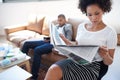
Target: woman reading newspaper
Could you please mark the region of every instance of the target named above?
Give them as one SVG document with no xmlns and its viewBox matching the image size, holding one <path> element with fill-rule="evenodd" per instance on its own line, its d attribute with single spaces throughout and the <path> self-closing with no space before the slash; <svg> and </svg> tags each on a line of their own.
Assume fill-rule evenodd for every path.
<svg viewBox="0 0 120 80">
<path fill-rule="evenodd" d="M 105 12 L 110 12 L 111 8 L 111 0 L 79 0 L 79 8 L 82 12 L 86 14 L 90 21 L 90 23 L 84 23 L 80 24 L 77 31 L 76 44 L 79 45 L 83 44 L 82 45 L 86 44 L 91 45 L 100 45 L 98 53 L 96 54 L 92 62 L 87 64 L 80 64 L 76 63 L 70 59 L 63 60 L 56 63 L 52 65 L 49 69 L 45 78 L 45 80 L 101 80 L 101 79 L 106 73 L 110 64 L 112 64 L 114 56 L 114 53 L 117 41 L 116 34 L 116 32 L 103 22 L 102 19 L 103 14 L 107 13 Z M 72 45 L 71 41 L 70 41 L 63 36 L 61 34 L 61 38 L 69 45 Z"/>
<path fill-rule="evenodd" d="M 25 42 L 22 48 L 22 52 L 23 52 L 27 54 L 29 49 L 31 48 L 34 49 L 34 56 L 32 66 L 32 76 L 33 74 L 32 78 L 33 80 L 37 80 L 39 69 L 41 61 L 41 55 L 50 53 L 51 51 L 52 53 L 53 46 L 54 45 L 50 43 L 50 39 L 48 38 L 43 39 L 45 40 L 35 41 L 29 41 Z M 57 27 L 57 32 L 58 30 L 59 34 L 63 34 L 68 40 L 72 40 L 72 25 L 71 24 L 67 24 L 66 21 L 66 19 L 64 15 L 63 14 L 59 14 L 61 15 L 58 15 L 58 24 L 54 27 Z"/>
</svg>

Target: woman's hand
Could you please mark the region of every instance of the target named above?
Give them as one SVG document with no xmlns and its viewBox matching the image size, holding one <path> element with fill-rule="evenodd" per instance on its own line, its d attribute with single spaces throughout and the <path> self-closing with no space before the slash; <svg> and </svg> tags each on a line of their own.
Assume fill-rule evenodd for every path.
<svg viewBox="0 0 120 80">
<path fill-rule="evenodd" d="M 101 46 L 99 49 L 99 54 L 102 58 L 106 58 L 104 57 L 106 56 L 110 53 L 109 52 L 106 46 Z"/>
<path fill-rule="evenodd" d="M 103 59 L 104 64 L 108 65 L 112 64 L 113 60 L 114 54 L 115 49 L 107 49 L 107 47 L 103 46 L 102 45 L 99 49 L 99 54 Z"/>
</svg>

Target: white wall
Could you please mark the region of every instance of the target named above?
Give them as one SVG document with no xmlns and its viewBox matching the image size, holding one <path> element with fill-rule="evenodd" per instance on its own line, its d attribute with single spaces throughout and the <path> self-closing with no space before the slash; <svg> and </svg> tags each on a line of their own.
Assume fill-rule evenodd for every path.
<svg viewBox="0 0 120 80">
<path fill-rule="evenodd" d="M 79 0 L 62 0 L 58 1 L 46 1 L 36 2 L 32 2 L 16 3 L 0 3 L 0 34 L 4 34 L 3 27 L 17 24 L 26 23 L 28 20 L 28 16 L 31 14 L 37 14 L 35 15 L 42 14 L 46 14 L 52 16 L 56 16 L 61 13 L 63 13 L 67 16 L 70 17 L 68 16 L 76 17 L 80 17 L 87 18 L 83 15 L 81 15 L 80 10 L 76 7 L 78 6 L 78 2 L 77 1 Z M 113 9 L 109 15 L 107 15 L 106 14 L 105 19 L 108 17 L 110 18 L 104 21 L 107 22 L 111 23 L 111 19 L 114 25 L 114 22 L 117 27 L 118 23 L 120 26 L 119 20 L 120 22 L 120 11 L 118 10 L 120 7 L 118 3 L 120 2 L 119 0 L 114 0 L 114 4 Z"/>
<path fill-rule="evenodd" d="M 3 0 L 0 0 L 0 4 L 2 1 Z"/>
<path fill-rule="evenodd" d="M 120 7 L 120 3 L 119 5 L 120 1 L 120 0 L 113 0 L 113 4 L 111 12 L 105 15 L 103 19 L 105 21 L 103 22 L 107 22 L 105 23 L 113 27 L 115 27 L 115 28 L 118 34 L 119 33 L 120 35 L 120 9 L 119 11 Z"/>
<path fill-rule="evenodd" d="M 19 24 L 27 22 L 28 18 L 29 15 L 32 14 L 37 14 L 35 15 L 42 14 L 46 14 L 51 16 L 55 15 L 56 16 L 61 13 L 64 13 L 66 15 L 75 16 L 80 14 L 80 12 L 77 8 L 77 2 L 72 0 L 64 1 L 60 0 L 62 1 L 46 1 L 36 2 L 32 2 L 16 3 L 6 3 L 0 4 L 0 27 L 8 26 L 10 25 Z M 2 34 L 4 34 L 3 29 L 1 29 L 0 33 L 2 30 Z"/>
</svg>

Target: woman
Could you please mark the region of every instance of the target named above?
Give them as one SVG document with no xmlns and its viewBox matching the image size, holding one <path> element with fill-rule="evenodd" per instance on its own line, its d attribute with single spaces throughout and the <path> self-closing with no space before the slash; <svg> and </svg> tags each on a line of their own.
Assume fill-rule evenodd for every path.
<svg viewBox="0 0 120 80">
<path fill-rule="evenodd" d="M 77 33 L 76 42 L 77 45 L 91 44 L 92 45 L 99 45 L 100 47 L 98 52 L 95 56 L 93 62 L 86 64 L 80 64 L 76 63 L 73 61 L 69 59 L 63 60 L 56 63 L 51 66 L 48 71 L 46 75 L 45 80 L 81 80 L 100 80 L 100 78 L 104 76 L 107 71 L 109 65 L 112 64 L 114 56 L 114 53 L 117 42 L 116 32 L 109 27 L 102 21 L 102 17 L 105 13 L 110 11 L 111 9 L 111 1 L 109 0 L 79 0 L 79 7 L 83 13 L 85 13 L 91 22 L 92 23 L 84 23 L 79 25 Z M 62 39 L 69 45 L 72 45 L 72 43 L 63 36 L 61 35 Z"/>
</svg>

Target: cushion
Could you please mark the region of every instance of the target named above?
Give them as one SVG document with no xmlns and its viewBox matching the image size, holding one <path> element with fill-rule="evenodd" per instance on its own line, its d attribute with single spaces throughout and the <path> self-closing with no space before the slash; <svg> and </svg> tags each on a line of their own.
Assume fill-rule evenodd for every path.
<svg viewBox="0 0 120 80">
<path fill-rule="evenodd" d="M 27 41 L 37 41 L 45 39 L 43 38 L 47 36 L 45 35 L 41 35 L 37 33 L 36 34 L 34 37 L 23 40 L 19 43 L 19 47 L 22 48 L 23 44 Z"/>
<path fill-rule="evenodd" d="M 49 17 L 45 17 L 43 26 L 42 31 L 42 35 L 46 35 L 49 36 L 50 34 L 49 30 L 50 22 L 50 18 Z"/>
<path fill-rule="evenodd" d="M 23 31 L 19 31 L 11 33 L 8 35 L 10 41 L 14 42 L 15 43 L 19 46 L 20 43 L 25 40 L 28 39 L 35 37 L 37 33 L 33 31 L 27 30 L 21 30 Z"/>
<path fill-rule="evenodd" d="M 35 31 L 36 32 L 41 34 L 42 32 L 42 30 L 44 19 L 46 17 L 42 16 L 37 16 L 33 15 L 35 16 L 30 16 L 28 23 L 27 30 Z"/>
<path fill-rule="evenodd" d="M 77 18 L 79 19 L 75 18 L 68 18 L 68 23 L 72 24 L 73 28 L 73 42 L 75 40 L 77 29 L 80 23 L 84 22 L 84 20 Z"/>
<path fill-rule="evenodd" d="M 120 20 L 119 15 L 120 11 L 115 11 L 119 9 L 118 8 L 117 6 L 115 10 L 115 6 L 114 8 L 110 13 L 103 16 L 103 20 L 105 23 L 106 24 L 112 27 L 116 30 L 117 34 L 120 34 L 120 21 L 119 23 Z"/>
</svg>

